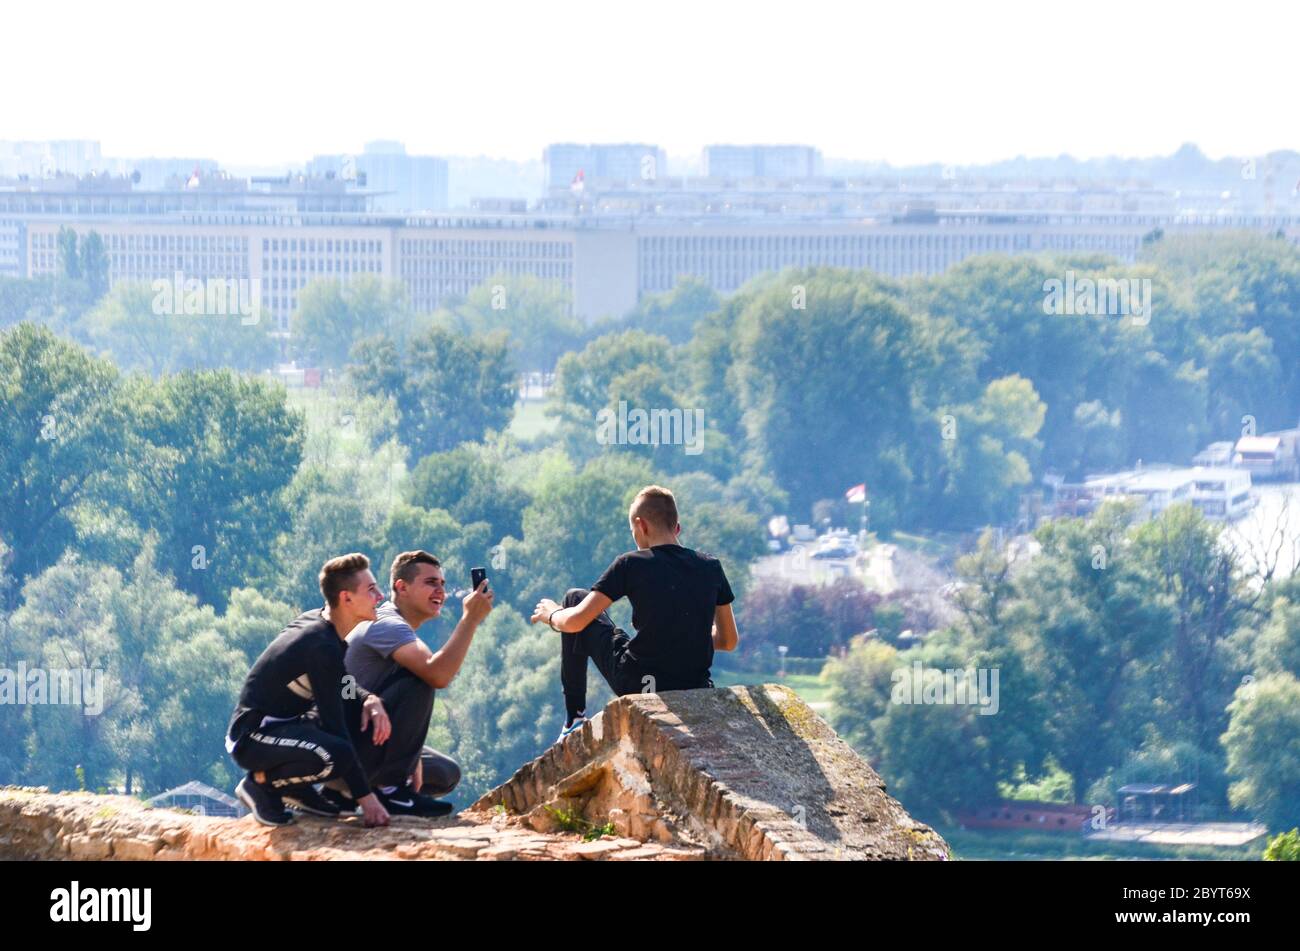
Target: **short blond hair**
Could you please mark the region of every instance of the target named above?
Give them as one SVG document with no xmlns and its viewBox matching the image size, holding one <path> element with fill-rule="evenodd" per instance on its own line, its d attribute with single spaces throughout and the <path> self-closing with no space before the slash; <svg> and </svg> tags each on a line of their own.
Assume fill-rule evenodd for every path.
<svg viewBox="0 0 1300 951">
<path fill-rule="evenodd" d="M 629 518 L 639 517 L 656 527 L 672 531 L 678 527 L 679 519 L 677 506 L 674 495 L 669 489 L 656 485 L 643 487 L 634 499 L 629 511 Z"/>
</svg>

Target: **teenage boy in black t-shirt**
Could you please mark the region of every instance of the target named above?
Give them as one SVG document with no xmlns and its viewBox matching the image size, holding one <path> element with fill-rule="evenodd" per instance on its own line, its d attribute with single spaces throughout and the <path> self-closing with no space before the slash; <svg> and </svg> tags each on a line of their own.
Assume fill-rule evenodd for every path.
<svg viewBox="0 0 1300 951">
<path fill-rule="evenodd" d="M 387 741 L 392 724 L 379 696 L 370 693 L 345 674 L 345 636 L 363 620 L 374 620 L 381 596 L 365 555 L 356 552 L 327 561 L 318 576 L 325 606 L 300 615 L 263 651 L 247 676 L 227 731 L 226 750 L 246 773 L 235 791 L 260 824 L 278 827 L 294 821 L 284 804 L 288 801 L 299 810 L 321 816 L 338 816 L 340 810 L 315 789 L 316 783 L 343 782 L 362 811 L 365 826 L 388 825 L 389 815 L 370 787 L 357 744 L 364 743 L 370 752 Z"/>
<path fill-rule="evenodd" d="M 731 605 L 735 599 L 719 560 L 683 547 L 676 542 L 681 529 L 675 499 L 670 490 L 654 485 L 641 489 L 630 507 L 629 524 L 638 550 L 619 555 L 590 590 L 570 588 L 560 605 L 549 599 L 540 600 L 530 621 L 546 623 L 561 634 L 562 660 L 561 677 L 566 706 L 566 719 L 560 740 L 585 723 L 587 661 L 590 657 L 617 695 L 712 687 L 709 673 L 715 650 L 732 651 L 738 645 L 738 633 Z M 633 639 L 612 624 L 606 608 L 626 595 L 632 606 Z"/>
</svg>

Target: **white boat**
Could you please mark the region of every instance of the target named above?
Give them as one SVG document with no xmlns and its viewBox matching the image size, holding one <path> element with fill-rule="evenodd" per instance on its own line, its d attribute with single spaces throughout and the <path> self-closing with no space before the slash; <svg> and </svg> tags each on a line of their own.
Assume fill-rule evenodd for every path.
<svg viewBox="0 0 1300 951">
<path fill-rule="evenodd" d="M 1245 469 L 1205 468 L 1199 467 L 1192 470 L 1194 481 L 1192 502 L 1207 518 L 1235 520 L 1253 508 L 1257 501 L 1251 490 L 1251 473 Z"/>
</svg>

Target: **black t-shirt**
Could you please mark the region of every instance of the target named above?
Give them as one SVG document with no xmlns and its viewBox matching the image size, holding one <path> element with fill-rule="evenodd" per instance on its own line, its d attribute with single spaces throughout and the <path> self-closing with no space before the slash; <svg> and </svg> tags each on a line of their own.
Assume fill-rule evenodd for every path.
<svg viewBox="0 0 1300 951">
<path fill-rule="evenodd" d="M 358 685 L 345 680 L 345 645 L 333 624 L 322 616 L 322 609 L 313 609 L 295 618 L 265 649 L 251 668 L 242 689 L 227 732 L 230 740 L 237 741 L 250 732 L 259 728 L 266 719 L 285 720 L 303 716 L 314 708 L 319 718 L 319 729 L 352 743 L 343 704 L 345 688 L 359 700 L 365 700 L 371 693 Z M 364 796 L 370 789 L 354 751 L 339 767 L 341 778 L 346 780 L 354 797 Z"/>
<path fill-rule="evenodd" d="M 630 642 L 629 651 L 643 672 L 656 676 L 656 690 L 687 689 L 706 686 L 713 657 L 712 629 L 716 607 L 734 602 L 734 596 L 718 559 L 672 543 L 620 554 L 592 587 L 615 602 L 626 595 L 632 606 L 632 623 L 637 635 Z"/>
</svg>

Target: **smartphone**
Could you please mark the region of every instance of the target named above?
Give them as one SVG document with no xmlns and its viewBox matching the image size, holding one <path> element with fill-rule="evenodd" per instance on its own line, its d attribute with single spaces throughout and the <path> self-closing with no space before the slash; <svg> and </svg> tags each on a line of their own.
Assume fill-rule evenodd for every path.
<svg viewBox="0 0 1300 951">
<path fill-rule="evenodd" d="M 480 584 L 487 578 L 487 573 L 485 567 L 474 567 L 471 571 L 471 591 L 477 591 Z"/>
</svg>

